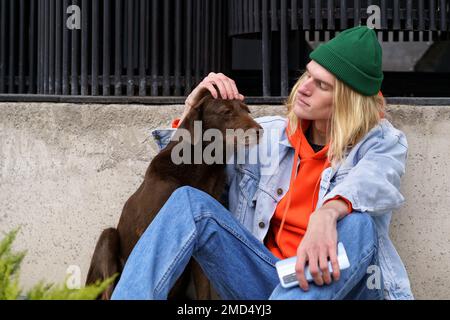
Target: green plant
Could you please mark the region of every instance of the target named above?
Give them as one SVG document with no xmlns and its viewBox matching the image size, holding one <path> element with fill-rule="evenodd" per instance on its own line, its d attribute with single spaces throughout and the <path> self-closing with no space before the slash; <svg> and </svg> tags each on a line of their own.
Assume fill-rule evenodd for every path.
<svg viewBox="0 0 450 320">
<path fill-rule="evenodd" d="M 46 284 L 41 281 L 26 293 L 23 293 L 19 285 L 20 265 L 27 252 L 13 252 L 11 248 L 19 229 L 16 229 L 6 234 L 4 238 L 0 241 L 0 300 L 15 300 L 19 299 L 36 300 L 91 300 L 96 298 L 111 284 L 117 276 L 117 274 L 101 282 L 78 289 L 69 289 L 66 285 Z"/>
</svg>

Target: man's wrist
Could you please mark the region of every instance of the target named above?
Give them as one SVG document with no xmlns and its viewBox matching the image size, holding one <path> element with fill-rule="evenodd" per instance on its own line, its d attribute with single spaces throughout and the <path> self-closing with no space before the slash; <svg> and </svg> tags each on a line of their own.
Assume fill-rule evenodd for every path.
<svg viewBox="0 0 450 320">
<path fill-rule="evenodd" d="M 334 199 L 336 200 L 331 200 L 326 202 L 322 207 L 324 209 L 328 209 L 326 210 L 336 221 L 343 218 L 344 217 L 349 213 L 348 211 L 348 207 L 347 203 L 343 200 L 339 199 Z"/>
</svg>

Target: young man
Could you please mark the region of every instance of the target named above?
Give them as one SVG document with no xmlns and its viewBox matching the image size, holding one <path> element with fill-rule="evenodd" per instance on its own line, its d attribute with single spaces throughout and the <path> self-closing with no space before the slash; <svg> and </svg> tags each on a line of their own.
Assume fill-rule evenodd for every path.
<svg viewBox="0 0 450 320">
<path fill-rule="evenodd" d="M 294 86 L 287 101 L 288 117 L 264 117 L 257 120 L 266 133 L 277 129 L 279 134 L 264 138 L 259 144 L 266 144 L 273 153 L 267 157 L 278 160 L 276 173 L 264 175 L 258 165 L 227 165 L 229 208 L 225 208 L 207 194 L 187 186 L 177 189 L 142 236 L 129 258 L 113 295 L 113 299 L 164 299 L 191 257 L 196 258 L 222 299 L 413 299 L 405 269 L 388 235 L 391 212 L 405 201 L 400 193 L 400 177 L 404 174 L 407 151 L 407 144 L 404 134 L 392 126 L 383 116 L 384 100 L 379 92 L 383 78 L 382 68 L 382 52 L 374 31 L 364 26 L 346 30 L 327 43 L 320 46 L 311 53 L 307 69 Z M 221 74 L 210 73 L 192 92 L 186 100 L 185 116 L 207 89 L 216 99 L 219 95 L 225 99 L 243 99 L 233 80 Z M 296 271 L 300 286 L 288 289 L 281 287 L 274 267 L 275 261 L 297 255 Z M 336 251 L 338 241 L 344 243 L 350 262 L 350 268 L 339 272 Z M 158 130 L 155 135 L 160 137 L 160 147 L 164 146 L 172 134 L 171 130 Z M 305 278 L 304 269 L 307 263 L 315 281 L 308 283 Z M 333 267 L 332 274 L 328 270 L 328 259 Z"/>
</svg>

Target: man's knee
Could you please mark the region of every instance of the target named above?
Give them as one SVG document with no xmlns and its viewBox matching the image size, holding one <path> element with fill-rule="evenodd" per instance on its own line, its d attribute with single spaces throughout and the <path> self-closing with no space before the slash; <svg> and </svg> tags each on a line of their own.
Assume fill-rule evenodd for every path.
<svg viewBox="0 0 450 320">
<path fill-rule="evenodd" d="M 182 186 L 178 188 L 172 193 L 171 197 L 178 198 L 187 198 L 194 199 L 211 198 L 208 194 L 201 190 L 193 187 L 191 186 Z"/>
<path fill-rule="evenodd" d="M 342 219 L 338 223 L 337 228 L 339 236 L 344 236 L 346 235 L 351 236 L 354 240 L 358 240 L 367 243 L 373 243 L 375 246 L 377 242 L 377 232 L 375 224 L 371 216 L 365 213 L 353 212 Z"/>
</svg>

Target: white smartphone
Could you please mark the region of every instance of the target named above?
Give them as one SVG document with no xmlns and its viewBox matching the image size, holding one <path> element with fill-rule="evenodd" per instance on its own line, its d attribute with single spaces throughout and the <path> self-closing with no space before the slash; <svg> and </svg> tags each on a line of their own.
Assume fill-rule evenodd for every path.
<svg viewBox="0 0 450 320">
<path fill-rule="evenodd" d="M 275 265 L 281 285 L 285 288 L 289 288 L 299 284 L 296 275 L 295 269 L 295 265 L 297 260 L 296 256 L 290 258 L 278 261 Z M 349 268 L 350 264 L 343 244 L 339 241 L 337 248 L 337 254 L 339 269 L 342 270 Z M 310 273 L 308 264 L 305 268 L 305 276 L 308 282 L 314 281 Z M 332 270 L 332 266 L 330 261 L 328 261 L 328 267 L 331 274 Z"/>
</svg>

